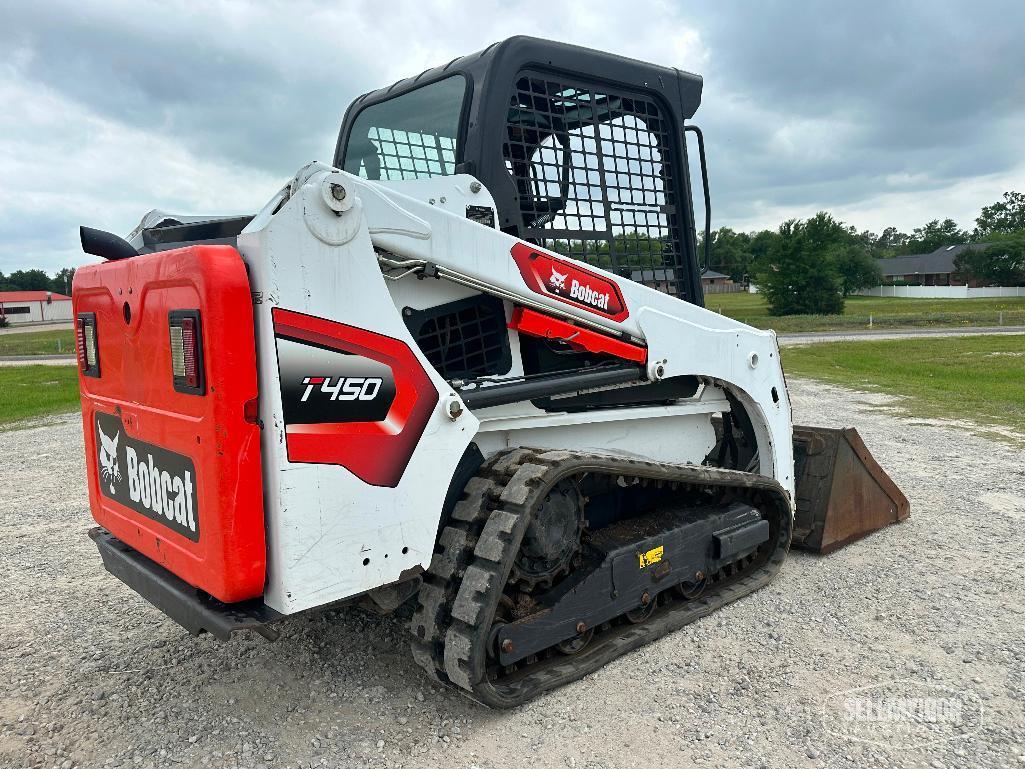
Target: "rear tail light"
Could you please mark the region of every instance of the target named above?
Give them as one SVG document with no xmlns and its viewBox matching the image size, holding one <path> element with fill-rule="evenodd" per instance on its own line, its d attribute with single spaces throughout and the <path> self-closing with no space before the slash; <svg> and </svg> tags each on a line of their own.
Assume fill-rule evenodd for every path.
<svg viewBox="0 0 1025 769">
<path fill-rule="evenodd" d="M 204 380 L 200 315 L 198 310 L 187 310 L 183 311 L 173 311 L 169 314 L 171 363 L 174 388 L 178 392 L 205 395 L 205 384 Z"/>
<path fill-rule="evenodd" d="M 98 353 L 98 345 L 95 313 L 78 313 L 76 320 L 76 340 L 77 354 L 80 370 L 85 376 L 100 377 Z"/>
</svg>

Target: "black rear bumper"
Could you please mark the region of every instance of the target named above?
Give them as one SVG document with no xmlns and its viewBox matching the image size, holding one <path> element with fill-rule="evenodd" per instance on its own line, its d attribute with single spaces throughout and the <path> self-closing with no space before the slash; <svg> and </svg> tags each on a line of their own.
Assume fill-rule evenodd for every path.
<svg viewBox="0 0 1025 769">
<path fill-rule="evenodd" d="M 94 527 L 89 532 L 90 538 L 96 543 L 106 569 L 169 617 L 195 636 L 206 631 L 222 641 L 227 641 L 232 633 L 241 630 L 254 630 L 272 641 L 277 637 L 277 632 L 268 626 L 283 616 L 265 606 L 259 599 L 235 604 L 224 604 L 188 584 L 169 571 L 128 546 L 100 527 Z"/>
</svg>

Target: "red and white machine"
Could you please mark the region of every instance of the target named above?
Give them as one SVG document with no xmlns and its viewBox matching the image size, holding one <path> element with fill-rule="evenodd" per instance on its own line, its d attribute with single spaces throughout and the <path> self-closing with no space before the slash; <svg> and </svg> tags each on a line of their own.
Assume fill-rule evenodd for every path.
<svg viewBox="0 0 1025 769">
<path fill-rule="evenodd" d="M 623 97 L 554 89 L 503 114 L 503 174 L 548 183 L 540 161 L 509 143 L 562 154 L 550 181 L 559 195 L 515 193 L 520 230 L 491 192 L 504 186 L 485 173 L 455 173 L 457 156 L 468 157 L 470 113 L 483 110 L 504 66 L 521 90 L 525 52 L 550 49 L 569 62 L 605 54 L 516 38 L 490 53 L 485 77 L 481 55 L 466 59 L 463 79 L 477 89 L 455 112 L 463 137 L 448 148 L 428 117 L 412 118 L 430 87 L 455 77 L 446 69 L 350 107 L 335 165 L 309 164 L 252 219 L 191 218 L 150 214 L 128 240 L 83 229 L 83 246 L 109 260 L 76 272 L 74 291 L 93 532 L 107 568 L 192 632 L 209 631 L 223 638 L 244 627 L 272 636 L 275 618 L 351 600 L 385 612 L 413 600 L 413 656 L 430 674 L 493 706 L 509 706 L 565 682 L 768 582 L 787 554 L 798 508 L 798 537 L 820 548 L 835 546 L 906 513 L 906 503 L 854 435 L 815 430 L 795 437 L 776 337 L 649 286 L 615 262 L 616 235 L 594 259 L 578 253 L 574 241 L 531 234 L 583 210 L 569 192 L 597 174 L 585 158 L 632 108 Z M 861 469 L 846 471 L 844 504 L 836 500 L 833 465 L 850 454 Z M 679 271 L 696 265 L 692 234 L 678 243 Z M 664 215 L 670 166 L 668 144 L 658 154 Z M 685 184 L 672 192 L 682 219 L 694 218 Z M 414 149 L 388 173 L 391 152 L 403 143 Z M 805 505 L 794 483 L 799 474 L 810 479 Z M 626 153 L 638 174 L 655 163 Z M 678 225 L 666 220 L 663 253 Z M 612 170 L 597 187 L 608 201 Z M 854 501 L 857 516 L 836 512 Z"/>
</svg>

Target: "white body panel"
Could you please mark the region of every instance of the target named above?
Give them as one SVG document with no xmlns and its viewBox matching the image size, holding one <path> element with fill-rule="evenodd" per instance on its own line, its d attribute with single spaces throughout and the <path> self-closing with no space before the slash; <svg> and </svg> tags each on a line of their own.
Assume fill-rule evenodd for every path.
<svg viewBox="0 0 1025 769">
<path fill-rule="evenodd" d="M 617 282 L 631 315 L 618 324 L 580 308 L 530 292 L 509 254 L 517 238 L 465 221 L 458 206 L 471 202 L 488 205 L 470 190 L 472 177 L 456 176 L 430 181 L 443 186 L 452 211 L 408 197 L 397 191 L 406 182 L 384 185 L 350 176 L 363 205 L 374 244 L 400 256 L 445 264 L 502 289 L 548 304 L 551 308 L 617 332 L 624 331 L 646 342 L 650 361 L 665 361 L 666 377 L 688 374 L 727 383 L 748 409 L 759 433 L 760 473 L 777 479 L 793 496 L 793 461 L 791 439 L 791 412 L 774 331 L 755 328 L 623 278 L 604 273 Z M 397 205 L 420 229 L 415 233 L 394 224 L 393 215 Z M 429 183 L 420 180 L 421 189 Z M 422 227 L 430 233 L 424 238 Z M 593 272 L 603 271 L 588 265 Z"/>
<path fill-rule="evenodd" d="M 469 413 L 454 423 L 439 408 L 451 391 L 421 356 L 394 306 L 377 263 L 358 202 L 344 217 L 351 221 L 351 240 L 330 245 L 312 234 L 306 223 L 328 229 L 337 225 L 335 213 L 321 203 L 318 183 L 312 182 L 299 189 L 273 217 L 266 208 L 239 239 L 239 248 L 249 268 L 252 288 L 263 300 L 254 307 L 259 361 L 260 415 L 264 425 L 262 447 L 268 556 L 267 584 L 264 600 L 271 608 L 286 614 L 344 598 L 398 580 L 403 571 L 430 563 L 437 531 L 437 512 L 441 509 L 448 482 L 462 453 L 476 432 L 477 419 Z M 284 424 L 271 310 L 276 306 L 360 327 L 405 341 L 419 357 L 439 391 L 440 402 L 397 488 L 371 486 L 337 465 L 289 463 L 284 447 Z"/>
<path fill-rule="evenodd" d="M 713 412 L 730 410 L 726 400 L 713 400 L 674 405 L 605 410 L 587 414 L 584 420 L 580 414 L 550 414 L 483 419 L 475 442 L 485 455 L 512 446 L 564 448 L 595 452 L 608 452 L 639 458 L 655 458 L 676 464 L 695 463 L 707 455 L 715 444 L 715 434 L 707 416 Z"/>
<path fill-rule="evenodd" d="M 249 268 L 254 293 L 260 382 L 268 553 L 267 605 L 285 614 L 346 598 L 397 580 L 409 569 L 430 564 L 444 497 L 462 452 L 473 440 L 485 455 L 516 444 L 594 450 L 675 463 L 700 463 L 715 443 L 710 416 L 730 409 L 722 390 L 731 391 L 745 406 L 755 426 L 762 474 L 774 478 L 794 496 L 790 409 L 774 333 L 755 329 L 614 275 L 630 313 L 621 324 L 529 290 L 509 252 L 518 239 L 465 219 L 465 206 L 494 206 L 489 193 L 467 175 L 400 183 L 371 182 L 315 164 L 308 167 L 259 214 L 239 238 L 239 248 Z M 427 308 L 476 293 L 455 283 L 411 276 L 388 282 L 382 274 L 374 248 L 398 258 L 426 260 L 477 278 L 498 289 L 617 332 L 626 332 L 647 344 L 650 373 L 660 362 L 667 376 L 693 375 L 705 384 L 694 397 L 666 406 L 614 409 L 571 414 L 541 412 L 527 402 L 447 416 L 454 391 L 429 365 L 402 322 L 400 307 Z M 438 392 L 438 404 L 396 488 L 371 486 L 338 465 L 289 463 L 285 449 L 283 412 L 271 313 L 275 306 L 351 325 L 401 340 L 416 354 Z M 522 374 L 516 333 L 511 334 L 513 377 Z M 330 184 L 344 187 L 343 201 L 331 200 Z"/>
</svg>

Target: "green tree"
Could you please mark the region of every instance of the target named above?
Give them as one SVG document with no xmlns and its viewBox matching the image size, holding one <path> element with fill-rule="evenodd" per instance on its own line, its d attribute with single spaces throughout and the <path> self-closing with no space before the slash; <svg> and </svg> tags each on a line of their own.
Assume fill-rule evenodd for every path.
<svg viewBox="0 0 1025 769">
<path fill-rule="evenodd" d="M 871 247 L 862 241 L 835 245 L 832 254 L 841 277 L 843 297 L 847 297 L 859 290 L 880 285 L 883 279 L 883 275 L 876 258 L 872 254 Z"/>
<path fill-rule="evenodd" d="M 75 271 L 74 267 L 65 267 L 54 274 L 52 279 L 43 270 L 18 270 L 6 276 L 0 271 L 0 291 L 43 290 L 69 295 Z"/>
<path fill-rule="evenodd" d="M 821 212 L 806 222 L 806 230 L 811 240 L 811 246 L 821 254 L 823 263 L 828 263 L 840 276 L 842 294 L 844 298 L 859 289 L 877 285 L 881 280 L 881 271 L 869 254 L 870 244 L 877 236 L 867 232 L 859 234 L 855 228 L 836 220 L 826 212 Z"/>
<path fill-rule="evenodd" d="M 632 266 L 649 267 L 660 267 L 664 265 L 664 245 L 661 239 L 651 237 L 646 233 L 635 231 L 614 235 L 614 248 L 616 253 L 622 255 L 629 255 L 629 261 Z M 604 247 L 607 254 L 608 249 Z"/>
<path fill-rule="evenodd" d="M 613 240 L 617 261 L 617 266 L 626 270 L 647 267 L 664 267 L 664 244 L 662 240 L 651 236 L 643 232 L 631 231 L 614 235 Z M 606 269 L 614 268 L 608 241 L 555 240 L 551 245 L 551 251 Z"/>
<path fill-rule="evenodd" d="M 551 243 L 551 251 L 606 269 L 611 268 L 612 262 L 607 242 L 600 241 L 558 240 Z"/>
<path fill-rule="evenodd" d="M 962 230 L 952 219 L 948 218 L 942 221 L 933 220 L 919 228 L 915 228 L 908 240 L 900 250 L 900 254 L 918 254 L 929 253 L 943 246 L 962 244 L 969 242 L 969 234 L 966 230 Z"/>
<path fill-rule="evenodd" d="M 56 293 L 70 295 L 72 285 L 75 272 L 75 268 L 71 267 L 65 267 L 55 273 L 51 283 L 51 290 Z"/>
<path fill-rule="evenodd" d="M 873 254 L 878 258 L 883 258 L 893 256 L 898 254 L 902 248 L 906 246 L 910 238 L 907 234 L 899 231 L 898 228 L 892 226 L 884 229 L 882 233 L 875 240 L 872 244 Z"/>
<path fill-rule="evenodd" d="M 852 232 L 823 212 L 806 221 L 790 220 L 780 226 L 777 237 L 773 239 L 768 252 L 756 275 L 756 280 L 769 305 L 772 315 L 803 314 L 838 314 L 844 310 L 843 281 L 837 262 L 837 247 L 845 245 Z"/>
<path fill-rule="evenodd" d="M 1025 285 L 1025 230 L 1008 234 L 991 234 L 989 247 L 965 249 L 955 257 L 955 267 L 958 272 L 975 278 L 980 281 L 1003 286 L 1016 286 Z"/>
<path fill-rule="evenodd" d="M 974 234 L 977 241 L 988 240 L 993 234 L 1004 234 L 1025 231 L 1025 194 L 1011 191 L 1004 193 L 1003 200 L 982 208 L 980 215 L 976 220 L 976 226 Z"/>
<path fill-rule="evenodd" d="M 5 283 L 11 286 L 11 290 L 51 290 L 51 278 L 42 270 L 35 269 L 31 270 L 20 270 L 10 273 L 6 278 Z"/>
<path fill-rule="evenodd" d="M 748 275 L 754 275 L 760 272 L 767 261 L 768 255 L 772 247 L 772 245 L 779 236 L 776 231 L 768 230 L 763 230 L 751 235 L 750 254 L 751 258 L 748 270 Z"/>
<path fill-rule="evenodd" d="M 746 233 L 738 233 L 729 228 L 723 227 L 711 233 L 711 249 L 709 265 L 710 269 L 729 275 L 734 281 L 741 282 L 748 273 L 751 260 L 751 236 Z M 699 254 L 703 254 L 703 250 L 699 247 Z"/>
</svg>

